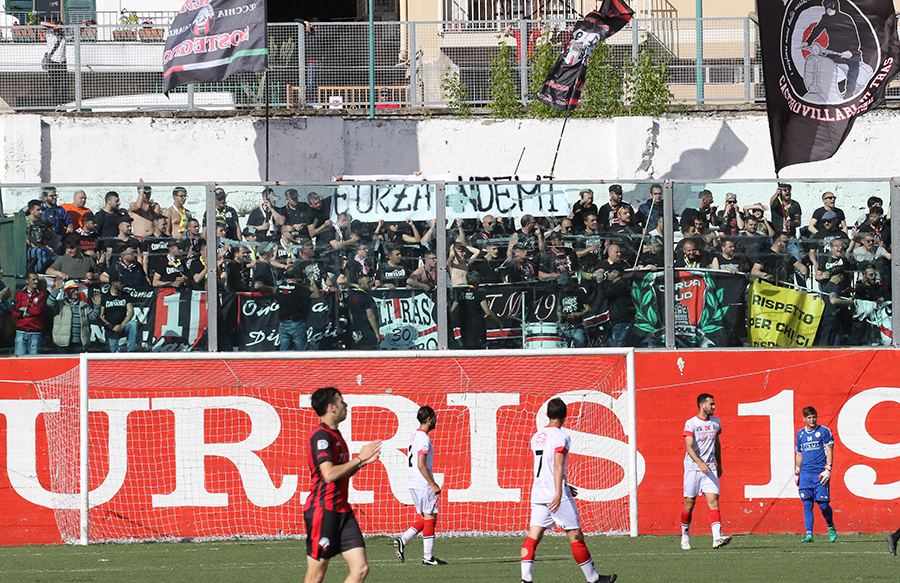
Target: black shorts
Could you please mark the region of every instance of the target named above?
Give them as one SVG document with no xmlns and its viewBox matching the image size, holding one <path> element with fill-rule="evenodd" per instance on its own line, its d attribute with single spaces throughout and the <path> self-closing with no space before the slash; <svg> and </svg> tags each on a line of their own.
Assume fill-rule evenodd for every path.
<svg viewBox="0 0 900 583">
<path fill-rule="evenodd" d="M 307 555 L 315 559 L 329 559 L 345 551 L 360 547 L 366 548 L 361 530 L 353 512 L 340 513 L 335 511 L 326 510 L 320 507 L 314 507 L 303 512 L 307 531 Z"/>
</svg>

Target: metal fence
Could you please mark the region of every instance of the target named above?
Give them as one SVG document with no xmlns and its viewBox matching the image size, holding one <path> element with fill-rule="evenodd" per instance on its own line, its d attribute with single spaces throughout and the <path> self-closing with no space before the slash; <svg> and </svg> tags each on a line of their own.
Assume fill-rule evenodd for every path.
<svg viewBox="0 0 900 583">
<path fill-rule="evenodd" d="M 48 74 L 41 69 L 41 57 L 48 48 L 42 27 L 0 27 L 0 107 L 18 110 L 57 108 L 68 110 L 194 109 L 259 108 L 268 100 L 273 107 L 368 108 L 372 80 L 378 108 L 447 106 L 448 98 L 442 85 L 448 75 L 456 74 L 470 105 L 481 106 L 490 102 L 490 74 L 502 42 L 516 47 L 515 76 L 523 102 L 529 100 L 529 85 L 535 74 L 529 60 L 537 42 L 565 42 L 566 19 L 415 22 L 375 22 L 373 29 L 375 51 L 373 71 L 369 67 L 369 23 L 318 23 L 309 31 L 299 24 L 269 24 L 269 72 L 237 74 L 223 82 L 178 88 L 166 98 L 163 94 L 162 59 L 166 23 L 161 17 L 145 24 L 102 24 L 85 26 L 77 21 L 66 28 L 69 32 L 64 99 L 52 99 Z M 765 99 L 757 27 L 749 18 L 657 19 L 636 19 L 608 41 L 616 70 L 624 76 L 643 45 L 652 48 L 668 67 L 669 86 L 676 101 L 688 103 L 742 103 Z M 889 97 L 897 97 L 896 82 L 888 91 Z"/>
<path fill-rule="evenodd" d="M 115 257 L 128 245 L 140 248 L 139 262 L 156 285 L 135 284 L 144 347 L 156 350 L 210 349 L 248 351 L 278 349 L 279 325 L 274 287 L 295 262 L 321 288 L 322 296 L 307 318 L 313 350 L 334 350 L 362 346 L 360 338 L 370 336 L 372 348 L 450 349 L 466 343 L 466 309 L 458 307 L 472 271 L 478 271 L 490 307 L 501 320 L 479 345 L 491 348 L 559 348 L 571 340 L 577 346 L 616 343 L 616 324 L 626 323 L 628 307 L 645 326 L 618 338 L 627 345 L 680 347 L 747 346 L 750 341 L 746 286 L 760 278 L 829 302 L 831 290 L 858 302 L 835 312 L 824 311 L 822 321 L 832 320 L 835 342 L 845 346 L 896 344 L 889 331 L 900 324 L 884 302 L 900 299 L 900 275 L 884 253 L 900 232 L 848 198 L 857 192 L 880 193 L 888 211 L 897 180 L 794 181 L 793 195 L 833 202 L 822 193 L 837 194 L 837 209 L 844 208 L 846 223 L 806 206 L 794 237 L 778 254 L 762 232 L 779 224 L 772 211 L 751 203 L 772 189 L 769 181 L 680 183 L 621 182 L 622 206 L 635 212 L 611 212 L 610 181 L 496 182 L 340 182 L 284 185 L 242 184 L 185 184 L 188 195 L 183 212 L 201 220 L 207 212 L 223 219 L 222 231 L 209 232 L 207 249 L 216 250 L 219 261 L 205 260 L 200 228 L 185 220 L 185 245 L 173 250 L 167 236 L 155 234 L 148 216 L 156 202 L 134 211 L 131 235 L 143 237 L 137 242 L 123 236 L 92 239 L 97 275 L 120 264 Z M 42 185 L 4 185 L 1 205 L 7 218 L 0 219 L 0 256 L 7 286 L 20 289 L 27 271 L 37 266 L 41 255 L 27 251 L 25 215 L 16 210 L 41 196 Z M 87 194 L 87 207 L 98 211 L 110 189 L 121 194 L 121 209 L 136 203 L 138 184 L 58 185 L 59 203 L 68 202 L 75 190 Z M 370 332 L 370 322 L 351 309 L 361 273 L 373 275 L 380 342 Z M 261 194 L 282 216 L 291 218 L 279 229 L 252 229 L 252 237 L 228 234 L 230 220 L 247 227 L 264 224 Z M 573 327 L 562 318 L 565 294 L 578 296 L 581 287 L 591 311 Z M 608 303 L 613 265 L 624 267 L 627 297 L 619 313 Z M 707 224 L 696 195 L 713 190 L 713 211 L 722 210 L 722 220 Z M 165 212 L 174 184 L 152 184 L 152 197 Z M 180 262 L 191 279 L 169 289 L 163 274 L 178 272 Z M 94 325 L 92 350 L 107 350 L 101 325 Z M 102 276 L 80 281 L 86 290 L 105 289 Z M 302 205 L 313 191 L 322 198 L 318 212 Z M 49 258 L 48 286 L 63 267 Z M 217 186 L 229 197 L 220 209 L 212 199 Z M 43 248 L 59 243 L 54 236 L 41 238 Z M 805 341 L 793 346 L 813 346 L 814 326 Z M 705 294 L 702 304 L 688 302 L 692 294 Z M 0 353 L 9 349 L 9 338 L 0 337 Z M 817 216 L 818 234 L 805 228 Z M 756 206 L 767 221 L 751 219 Z M 207 319 L 209 333 L 204 340 L 201 318 Z M 309 226 L 319 229 L 311 242 Z M 580 340 L 568 333 L 584 331 Z M 701 253 L 692 256 L 688 243 Z M 404 202 L 398 211 L 392 201 Z"/>
</svg>

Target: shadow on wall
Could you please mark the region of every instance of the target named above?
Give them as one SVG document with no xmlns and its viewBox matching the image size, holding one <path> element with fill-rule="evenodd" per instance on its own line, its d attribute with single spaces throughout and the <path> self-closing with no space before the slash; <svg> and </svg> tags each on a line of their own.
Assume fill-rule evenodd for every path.
<svg viewBox="0 0 900 583">
<path fill-rule="evenodd" d="M 254 119 L 255 142 L 253 146 L 258 163 L 260 181 L 266 179 L 268 165 L 268 180 L 286 182 L 327 182 L 337 175 L 410 175 L 420 170 L 418 123 L 414 120 L 351 119 L 334 116 L 305 118 L 273 119 L 269 121 L 269 143 L 267 148 L 265 119 Z"/>
<path fill-rule="evenodd" d="M 661 181 L 667 179 L 683 181 L 687 180 L 710 179 L 720 178 L 730 169 L 741 163 L 748 153 L 749 149 L 730 128 L 727 123 L 723 122 L 716 138 L 708 149 L 691 149 L 684 151 L 678 161 L 664 175 L 659 177 Z"/>
</svg>

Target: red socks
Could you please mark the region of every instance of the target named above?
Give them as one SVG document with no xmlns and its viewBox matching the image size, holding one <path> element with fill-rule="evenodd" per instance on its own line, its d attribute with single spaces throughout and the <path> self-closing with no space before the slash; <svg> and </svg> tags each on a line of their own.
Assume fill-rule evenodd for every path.
<svg viewBox="0 0 900 583">
<path fill-rule="evenodd" d="M 432 537 L 435 535 L 435 531 L 436 519 L 429 519 L 424 521 L 424 527 L 422 531 L 423 537 Z"/>
<path fill-rule="evenodd" d="M 591 560 L 591 555 L 583 540 L 570 543 L 572 553 L 574 558 L 579 565 L 581 565 Z"/>
<path fill-rule="evenodd" d="M 717 523 L 721 523 L 720 513 L 719 509 L 712 510 L 712 508 L 709 512 L 709 520 L 711 524 Z"/>
<path fill-rule="evenodd" d="M 425 523 L 424 519 L 422 517 L 418 517 L 412 526 L 412 528 L 416 530 L 417 532 L 421 532 L 423 530 Z"/>
<path fill-rule="evenodd" d="M 682 510 L 681 517 L 681 523 L 684 525 L 690 525 L 690 524 L 692 520 L 692 512 L 690 512 L 686 510 Z"/>
<path fill-rule="evenodd" d="M 522 547 L 525 551 L 525 553 L 520 560 L 524 561 L 533 561 L 535 556 L 535 551 L 538 541 L 530 537 L 526 537 Z"/>
</svg>

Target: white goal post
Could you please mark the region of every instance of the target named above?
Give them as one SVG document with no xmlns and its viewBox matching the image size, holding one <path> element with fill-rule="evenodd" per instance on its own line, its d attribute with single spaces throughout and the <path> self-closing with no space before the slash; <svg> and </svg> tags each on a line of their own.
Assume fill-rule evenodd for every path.
<svg viewBox="0 0 900 583">
<path fill-rule="evenodd" d="M 559 395 L 569 406 L 565 429 L 573 436 L 567 478 L 578 489 L 584 532 L 638 535 L 637 486 L 645 468 L 637 451 L 633 349 L 442 351 L 428 352 L 81 354 L 78 370 L 36 384 L 44 405 L 53 492 L 63 500 L 54 507 L 62 538 L 68 542 L 303 537 L 302 507 L 308 494 L 307 436 L 318 421 L 309 405 L 309 394 L 321 386 L 337 386 L 351 407 L 340 428 L 353 453 L 371 439 L 384 439 L 382 458 L 352 478 L 349 499 L 366 534 L 393 534 L 402 530 L 409 515 L 405 445 L 418 423 L 414 417 L 419 405 L 431 405 L 440 419 L 434 433 L 436 478 L 443 485 L 441 535 L 514 534 L 526 531 L 531 481 L 530 436 L 546 423 L 546 401 Z"/>
</svg>

